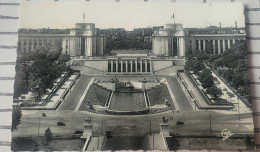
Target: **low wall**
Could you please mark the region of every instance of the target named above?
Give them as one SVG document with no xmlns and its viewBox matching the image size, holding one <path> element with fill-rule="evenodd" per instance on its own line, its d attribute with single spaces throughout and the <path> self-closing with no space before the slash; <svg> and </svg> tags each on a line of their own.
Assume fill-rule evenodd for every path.
<svg viewBox="0 0 260 152">
<path fill-rule="evenodd" d="M 147 114 L 149 111 L 149 109 L 141 110 L 143 111 L 115 111 L 107 109 L 106 112 L 107 114 L 118 115 L 138 115 Z"/>
</svg>

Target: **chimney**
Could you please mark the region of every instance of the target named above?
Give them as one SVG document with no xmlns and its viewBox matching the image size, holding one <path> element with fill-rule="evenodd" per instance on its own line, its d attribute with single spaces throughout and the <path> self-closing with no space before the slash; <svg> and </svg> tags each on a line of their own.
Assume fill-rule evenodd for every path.
<svg viewBox="0 0 260 152">
<path fill-rule="evenodd" d="M 237 21 L 235 21 L 235 28 L 237 28 Z"/>
<path fill-rule="evenodd" d="M 221 22 L 219 22 L 219 26 L 221 29 Z"/>
</svg>

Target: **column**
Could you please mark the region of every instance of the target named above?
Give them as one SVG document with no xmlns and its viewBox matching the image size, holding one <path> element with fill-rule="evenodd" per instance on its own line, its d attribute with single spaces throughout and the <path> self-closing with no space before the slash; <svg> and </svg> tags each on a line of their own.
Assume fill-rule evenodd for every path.
<svg viewBox="0 0 260 152">
<path fill-rule="evenodd" d="M 29 39 L 27 39 L 26 42 L 27 42 L 26 45 L 26 52 L 29 52 Z"/>
<path fill-rule="evenodd" d="M 133 61 L 131 59 L 130 64 L 131 68 L 130 72 L 133 72 Z"/>
<path fill-rule="evenodd" d="M 221 51 L 220 44 L 220 40 L 218 40 L 218 54 L 221 54 L 220 49 Z"/>
<path fill-rule="evenodd" d="M 234 38 L 232 44 L 234 45 L 235 44 L 235 40 Z"/>
<path fill-rule="evenodd" d="M 145 60 L 145 72 L 147 72 L 147 60 Z"/>
<path fill-rule="evenodd" d="M 121 60 L 121 72 L 123 72 L 123 60 Z"/>
<path fill-rule="evenodd" d="M 140 71 L 142 74 L 142 60 L 140 60 Z"/>
<path fill-rule="evenodd" d="M 126 72 L 128 72 L 128 61 L 126 59 L 125 63 L 126 61 Z"/>
<path fill-rule="evenodd" d="M 201 50 L 201 40 L 198 40 L 198 50 Z"/>
<path fill-rule="evenodd" d="M 31 51 L 34 51 L 34 43 L 32 43 L 31 47 Z"/>
<path fill-rule="evenodd" d="M 179 38 L 179 56 L 184 56 L 185 54 L 185 52 L 184 47 L 185 49 L 184 44 L 184 39 L 183 38 Z"/>
<path fill-rule="evenodd" d="M 118 72 L 118 60 L 116 60 L 116 72 Z"/>
<path fill-rule="evenodd" d="M 227 51 L 226 50 L 226 46 L 225 39 L 223 39 L 223 52 Z"/>
<path fill-rule="evenodd" d="M 213 44 L 212 42 L 213 46 L 213 52 L 215 55 L 215 40 L 214 39 L 212 40 Z"/>
<path fill-rule="evenodd" d="M 24 38 L 21 38 L 21 52 L 24 52 Z"/>
<path fill-rule="evenodd" d="M 150 72 L 152 72 L 152 63 L 150 59 Z"/>
<path fill-rule="evenodd" d="M 228 39 L 228 49 L 230 49 L 230 39 Z"/>
<path fill-rule="evenodd" d="M 176 56 L 179 56 L 179 50 L 180 52 L 179 47 L 179 38 L 177 38 L 177 45 L 176 49 L 177 47 L 176 54 L 177 52 Z"/>
<path fill-rule="evenodd" d="M 39 38 L 37 38 L 37 47 L 39 47 Z"/>
<path fill-rule="evenodd" d="M 137 60 L 135 60 L 135 72 L 137 72 Z"/>
<path fill-rule="evenodd" d="M 203 49 L 205 53 L 206 47 L 206 40 L 203 40 Z"/>
<path fill-rule="evenodd" d="M 115 61 L 111 60 L 111 72 L 114 72 L 113 68 L 114 69 L 113 67 L 114 65 L 113 66 L 114 62 Z"/>
</svg>

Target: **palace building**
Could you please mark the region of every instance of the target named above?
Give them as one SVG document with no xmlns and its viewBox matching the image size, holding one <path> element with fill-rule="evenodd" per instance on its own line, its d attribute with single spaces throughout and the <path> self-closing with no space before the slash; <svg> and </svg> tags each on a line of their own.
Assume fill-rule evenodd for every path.
<svg viewBox="0 0 260 152">
<path fill-rule="evenodd" d="M 153 35 L 151 35 L 152 39 L 152 49 L 151 54 L 159 56 L 185 56 L 186 53 L 196 53 L 202 51 L 206 53 L 206 50 L 211 47 L 214 54 L 220 54 L 228 50 L 235 43 L 240 40 L 246 40 L 245 28 L 224 28 L 218 27 L 196 28 L 183 28 L 181 24 L 167 24 L 162 28 L 155 31 Z M 68 33 L 56 34 L 29 33 L 19 33 L 18 52 L 29 52 L 33 51 L 36 47 L 42 46 L 48 43 L 53 45 L 57 41 L 62 42 L 62 53 L 67 54 L 73 57 L 83 57 L 102 56 L 107 53 L 105 47 L 106 41 L 105 36 L 99 33 L 99 29 L 95 28 L 95 24 L 91 23 L 77 23 L 74 29 L 70 29 Z"/>
<path fill-rule="evenodd" d="M 207 53 L 206 50 L 212 48 L 212 53 L 216 54 L 220 54 L 228 50 L 234 44 L 238 41 L 247 39 L 246 38 L 245 28 L 223 28 L 219 27 L 197 28 L 183 28 L 181 24 L 166 24 L 164 27 L 154 32 L 152 36 L 152 41 L 153 45 L 152 54 L 158 55 L 171 56 L 185 56 L 186 53 L 195 53 L 203 51 L 203 52 Z"/>
<path fill-rule="evenodd" d="M 100 34 L 99 29 L 95 28 L 95 24 L 91 23 L 77 23 L 75 28 L 60 32 L 49 32 L 43 34 L 44 32 L 19 33 L 18 52 L 29 52 L 33 51 L 38 47 L 47 44 L 54 44 L 58 42 L 62 44 L 62 54 L 66 54 L 70 55 L 72 59 L 71 64 L 72 66 L 77 67 L 82 71 L 96 71 L 97 73 L 118 74 L 155 74 L 168 68 L 172 68 L 168 71 L 175 71 L 182 70 L 185 63 L 185 55 L 188 53 L 196 53 L 200 52 L 209 53 L 208 51 L 211 50 L 211 53 L 220 54 L 231 48 L 237 41 L 246 39 L 245 28 L 223 28 L 219 27 L 197 28 L 183 28 L 181 24 L 167 24 L 163 27 L 156 30 L 154 32 L 151 36 L 152 42 L 152 49 L 150 53 L 134 54 L 130 54 L 126 51 L 122 54 L 107 55 L 106 47 L 106 40 L 105 35 Z"/>
<path fill-rule="evenodd" d="M 46 45 L 47 43 L 52 44 L 53 44 L 59 40 L 62 44 L 62 54 L 67 54 L 73 57 L 80 57 L 97 56 L 101 56 L 105 54 L 105 43 L 106 43 L 104 35 L 100 34 L 99 35 L 99 30 L 95 28 L 95 24 L 91 23 L 76 23 L 76 24 L 75 28 L 71 29 L 70 29 L 68 33 L 65 32 L 60 34 L 54 34 L 46 33 L 48 34 L 38 33 L 30 33 L 32 34 L 23 33 L 19 34 L 18 49 L 19 52 L 29 52 L 34 51 L 34 49 L 40 46 Z"/>
</svg>

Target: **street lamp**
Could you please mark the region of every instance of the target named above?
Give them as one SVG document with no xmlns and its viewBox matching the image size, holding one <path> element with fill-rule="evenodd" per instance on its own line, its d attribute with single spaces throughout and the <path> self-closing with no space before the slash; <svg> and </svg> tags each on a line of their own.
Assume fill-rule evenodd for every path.
<svg viewBox="0 0 260 152">
<path fill-rule="evenodd" d="M 238 97 L 237 100 L 238 98 L 238 112 L 239 122 L 240 120 L 240 114 L 239 101 L 240 101 Z"/>
<path fill-rule="evenodd" d="M 39 117 L 38 120 L 38 136 L 39 138 L 40 126 L 40 121 L 41 117 Z M 44 113 L 42 113 L 42 117 L 46 117 L 46 114 Z"/>
</svg>

